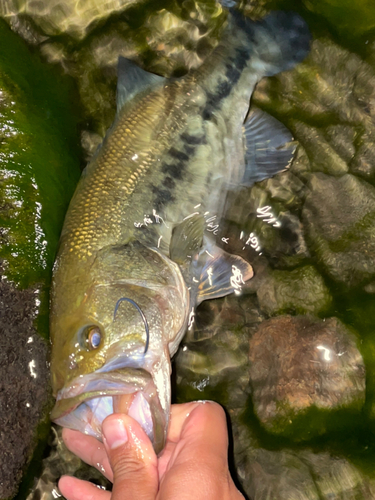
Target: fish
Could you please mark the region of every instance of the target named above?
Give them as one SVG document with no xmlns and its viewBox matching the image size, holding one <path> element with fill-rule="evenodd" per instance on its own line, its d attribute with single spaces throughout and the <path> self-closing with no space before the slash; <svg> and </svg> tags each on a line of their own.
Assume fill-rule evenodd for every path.
<svg viewBox="0 0 375 500">
<path fill-rule="evenodd" d="M 178 78 L 167 78 L 147 72 L 130 60 L 120 57 L 118 65 L 117 114 L 99 149 L 84 170 L 66 215 L 54 268 L 51 295 L 50 329 L 52 343 L 51 366 L 52 386 L 56 402 L 50 418 L 58 424 L 102 439 L 101 426 L 104 419 L 112 413 L 127 413 L 138 421 L 149 437 L 157 454 L 163 449 L 166 441 L 171 400 L 171 361 L 186 331 L 193 328 L 195 309 L 202 301 L 241 292 L 244 283 L 253 276 L 252 266 L 239 256 L 225 252 L 216 241 L 217 229 L 224 212 L 228 191 L 248 187 L 287 168 L 293 157 L 295 146 L 291 133 L 273 117 L 258 109 L 249 110 L 251 96 L 255 85 L 261 78 L 292 68 L 309 53 L 310 35 L 305 21 L 296 13 L 276 11 L 256 23 L 232 9 L 221 40 L 202 66 Z"/>
</svg>

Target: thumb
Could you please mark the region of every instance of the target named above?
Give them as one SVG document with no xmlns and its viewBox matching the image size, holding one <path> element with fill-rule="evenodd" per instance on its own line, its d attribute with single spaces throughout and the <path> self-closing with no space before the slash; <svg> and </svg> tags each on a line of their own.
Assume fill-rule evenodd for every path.
<svg viewBox="0 0 375 500">
<path fill-rule="evenodd" d="M 157 458 L 152 446 L 151 442 L 141 427 L 140 424 L 126 414 L 112 414 L 104 420 L 102 427 L 103 441 L 110 461 L 114 476 L 111 500 L 122 500 L 125 498 L 128 500 L 155 500 L 158 489 L 158 481 Z"/>
</svg>

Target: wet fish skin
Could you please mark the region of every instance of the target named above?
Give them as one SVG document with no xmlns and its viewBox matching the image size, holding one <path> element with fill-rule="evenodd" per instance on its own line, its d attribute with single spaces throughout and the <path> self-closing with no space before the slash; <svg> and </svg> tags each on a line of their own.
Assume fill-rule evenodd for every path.
<svg viewBox="0 0 375 500">
<path fill-rule="evenodd" d="M 227 188 L 240 186 L 245 173 L 245 153 L 242 130 L 254 86 L 260 78 L 291 67 L 308 53 L 309 37 L 305 23 L 295 14 L 277 13 L 258 23 L 246 20 L 234 12 L 229 16 L 228 25 L 222 41 L 202 67 L 179 79 L 145 79 L 128 63 L 129 76 L 140 81 L 138 92 L 130 85 L 119 86 L 119 96 L 124 89 L 127 96 L 101 148 L 86 168 L 69 207 L 61 237 L 60 249 L 55 263 L 51 301 L 52 377 L 57 402 L 51 417 L 67 427 L 79 428 L 100 438 L 100 421 L 96 421 L 94 403 L 105 413 L 134 403 L 134 414 L 143 412 L 145 421 L 153 419 L 148 431 L 157 451 L 163 447 L 168 422 L 170 399 L 170 361 L 186 329 L 190 314 L 199 299 L 199 286 L 202 270 L 209 260 L 212 242 L 202 221 L 203 214 L 211 214 L 219 219 L 223 212 Z M 146 399 L 137 401 L 126 383 L 127 369 L 140 370 L 140 376 L 146 372 L 152 375 L 153 383 L 139 389 Z M 195 239 L 184 261 L 185 243 L 173 237 L 175 229 L 196 212 L 197 224 L 192 220 Z M 149 336 L 140 311 L 129 302 L 122 302 L 114 316 L 116 304 L 123 297 L 131 298 L 139 307 L 147 321 Z M 100 344 L 94 348 L 88 342 L 94 326 L 100 333 Z M 82 395 L 86 392 L 89 400 L 82 418 Z M 177 263 L 170 259 L 171 254 L 181 256 Z M 123 393 L 119 381 L 123 375 Z M 107 398 L 99 401 L 99 393 Z"/>
</svg>

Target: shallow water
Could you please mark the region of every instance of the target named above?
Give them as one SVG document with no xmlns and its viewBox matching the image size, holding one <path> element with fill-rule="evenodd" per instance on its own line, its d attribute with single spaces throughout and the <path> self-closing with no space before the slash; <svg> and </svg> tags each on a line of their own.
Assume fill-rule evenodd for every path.
<svg viewBox="0 0 375 500">
<path fill-rule="evenodd" d="M 375 150 L 374 146 L 375 82 L 375 8 L 368 2 L 357 2 L 354 14 L 351 5 L 308 1 L 297 8 L 307 21 L 313 34 L 312 51 L 306 61 L 293 70 L 260 82 L 252 101 L 287 125 L 299 144 L 294 162 L 288 171 L 231 197 L 231 206 L 220 225 L 219 237 L 227 240 L 229 250 L 251 261 L 256 274 L 239 298 L 232 296 L 202 304 L 198 310 L 195 330 L 186 336 L 175 359 L 173 380 L 175 402 L 212 398 L 225 406 L 231 421 L 233 437 L 232 466 L 238 482 L 249 497 L 281 499 L 374 498 L 375 341 L 373 336 L 375 321 Z M 166 75 L 178 75 L 202 63 L 219 39 L 226 11 L 216 2 L 90 2 L 96 7 L 78 13 L 73 2 L 58 2 L 60 11 L 42 2 L 20 12 L 14 5 L 12 15 L 0 2 L 0 12 L 12 26 L 44 59 L 46 65 L 57 64 L 74 78 L 81 105 L 80 135 L 86 158 L 92 154 L 114 117 L 116 66 L 118 54 L 138 60 L 147 70 Z M 98 481 L 98 473 L 84 467 L 66 451 L 54 429 L 44 453 L 43 472 L 34 467 L 18 498 L 25 498 L 32 475 L 37 479 L 28 500 L 56 498 L 56 481 L 63 471 Z M 261 16 L 267 8 L 296 8 L 293 2 L 241 3 L 246 12 Z"/>
</svg>

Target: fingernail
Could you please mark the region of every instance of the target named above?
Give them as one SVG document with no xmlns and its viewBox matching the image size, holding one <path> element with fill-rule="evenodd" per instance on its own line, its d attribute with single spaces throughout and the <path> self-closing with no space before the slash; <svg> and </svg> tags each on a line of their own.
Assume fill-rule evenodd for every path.
<svg viewBox="0 0 375 500">
<path fill-rule="evenodd" d="M 110 449 L 114 449 L 125 444 L 128 440 L 128 435 L 126 429 L 122 420 L 117 418 L 113 419 L 103 421 L 102 427 L 104 442 Z"/>
</svg>

